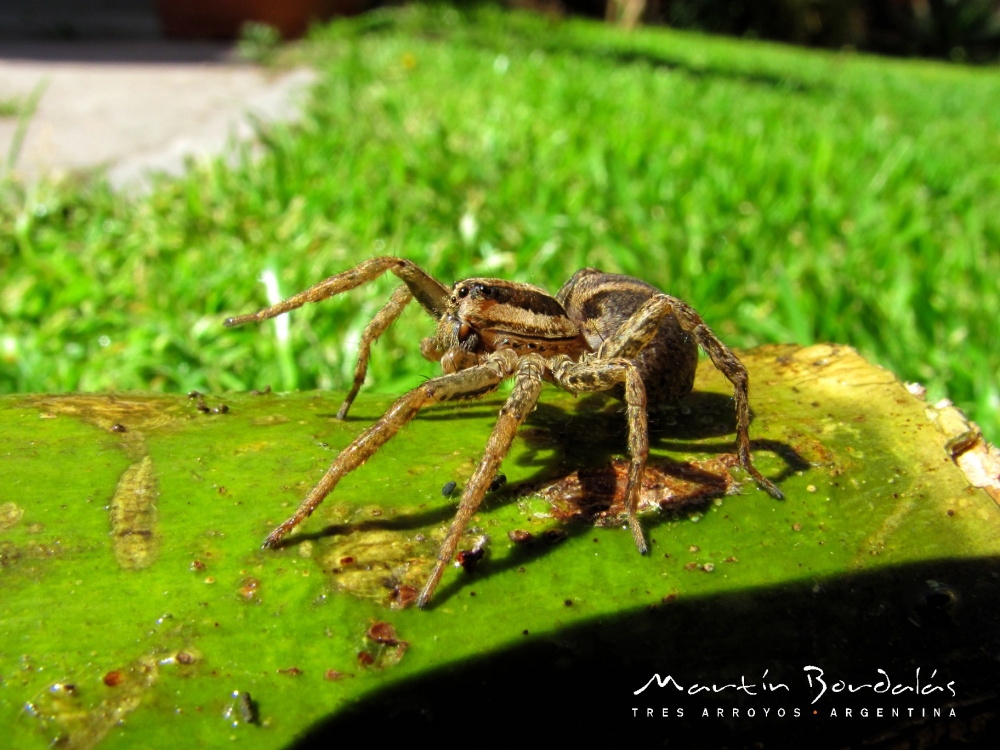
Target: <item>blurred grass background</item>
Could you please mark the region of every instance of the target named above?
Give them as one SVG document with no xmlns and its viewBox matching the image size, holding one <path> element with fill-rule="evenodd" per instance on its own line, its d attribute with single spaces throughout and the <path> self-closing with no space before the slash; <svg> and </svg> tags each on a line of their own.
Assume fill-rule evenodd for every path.
<svg viewBox="0 0 1000 750">
<path fill-rule="evenodd" d="M 1000 77 L 996 67 L 979 68 L 814 51 L 658 29 L 627 32 L 601 24 L 479 7 L 412 6 L 380 11 L 318 29 L 298 51 L 322 73 L 303 120 L 295 126 L 260 127 L 258 146 L 244 145 L 178 179 L 160 180 L 147 196 L 115 195 L 101 180 L 0 186 L 0 392 L 139 390 L 344 388 L 350 381 L 360 332 L 391 292 L 395 278 L 292 314 L 287 339 L 272 324 L 223 330 L 222 318 L 268 304 L 261 275 L 271 270 L 285 296 L 376 254 L 395 254 L 412 259 L 447 283 L 472 274 L 500 276 L 555 289 L 583 265 L 633 274 L 691 302 L 726 343 L 741 348 L 768 342 L 840 342 L 963 407 L 995 443 L 1000 437 L 1000 354 L 994 340 L 1000 318 Z M 418 340 L 433 328 L 414 305 L 375 348 L 368 382 L 373 390 L 400 393 L 439 371 L 419 356 Z"/>
</svg>

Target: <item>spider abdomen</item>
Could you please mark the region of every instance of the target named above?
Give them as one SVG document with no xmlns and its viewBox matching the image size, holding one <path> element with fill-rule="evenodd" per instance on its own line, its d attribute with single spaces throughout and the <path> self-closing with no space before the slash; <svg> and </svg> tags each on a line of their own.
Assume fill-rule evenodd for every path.
<svg viewBox="0 0 1000 750">
<path fill-rule="evenodd" d="M 650 284 L 626 275 L 606 273 L 587 267 L 577 272 L 558 292 L 557 300 L 562 303 L 570 319 L 579 327 L 591 348 L 599 352 L 604 342 L 613 339 L 639 308 L 662 293 Z M 675 316 L 669 315 L 660 321 L 651 341 L 635 355 L 630 357 L 638 369 L 646 389 L 647 399 L 652 404 L 676 402 L 692 391 L 698 359 L 698 347 L 693 337 L 684 330 Z M 614 391 L 619 398 L 621 389 Z"/>
</svg>

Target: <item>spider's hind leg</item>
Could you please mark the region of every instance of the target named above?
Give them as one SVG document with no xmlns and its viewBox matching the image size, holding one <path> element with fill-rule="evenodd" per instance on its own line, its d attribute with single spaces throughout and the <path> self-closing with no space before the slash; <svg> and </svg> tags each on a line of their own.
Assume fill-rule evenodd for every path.
<svg viewBox="0 0 1000 750">
<path fill-rule="evenodd" d="M 750 414 L 748 390 L 749 386 L 749 378 L 745 366 L 727 346 L 721 342 L 693 308 L 679 299 L 663 295 L 668 301 L 674 313 L 684 329 L 692 334 L 697 342 L 708 355 L 714 364 L 733 385 L 737 420 L 737 443 L 739 460 L 741 465 L 769 495 L 779 500 L 784 499 L 783 493 L 753 465 L 750 446 L 749 431 Z"/>
<path fill-rule="evenodd" d="M 749 379 L 745 366 L 727 346 L 723 344 L 692 307 L 678 298 L 660 293 L 650 299 L 623 325 L 615 339 L 605 342 L 606 345 L 615 342 L 615 351 L 623 351 L 617 356 L 634 356 L 634 350 L 650 340 L 659 322 L 669 315 L 674 315 L 684 331 L 690 334 L 709 357 L 715 366 L 733 384 L 737 424 L 737 445 L 739 461 L 744 470 L 753 477 L 759 486 L 776 499 L 784 499 L 782 492 L 753 465 L 749 437 L 750 412 L 748 391 Z"/>
</svg>

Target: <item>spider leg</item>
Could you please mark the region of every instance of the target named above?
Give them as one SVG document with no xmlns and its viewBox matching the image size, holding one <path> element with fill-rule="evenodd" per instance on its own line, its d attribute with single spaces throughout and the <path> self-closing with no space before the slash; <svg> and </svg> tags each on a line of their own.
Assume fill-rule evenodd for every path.
<svg viewBox="0 0 1000 750">
<path fill-rule="evenodd" d="M 753 477 L 759 486 L 776 499 L 783 499 L 783 494 L 771 481 L 765 478 L 753 464 L 750 447 L 749 432 L 750 413 L 748 392 L 749 380 L 746 368 L 731 350 L 721 342 L 693 308 L 678 298 L 661 294 L 650 298 L 623 324 L 614 337 L 605 341 L 600 350 L 600 356 L 633 357 L 654 338 L 662 319 L 671 314 L 675 316 L 684 331 L 692 335 L 701 348 L 707 353 L 713 363 L 734 386 L 734 397 L 737 421 L 737 444 L 739 461 L 744 470 Z"/>
<path fill-rule="evenodd" d="M 437 561 L 417 600 L 418 607 L 424 607 L 430 599 L 446 567 L 454 556 L 463 532 L 480 505 L 503 459 L 509 451 L 516 431 L 536 404 L 542 384 L 546 366 L 543 358 L 536 354 L 530 354 L 518 360 L 511 350 L 503 350 L 497 354 L 513 355 L 517 364 L 513 391 L 500 411 L 498 420 L 487 443 L 483 457 L 465 488 L 455 517 L 439 552 Z"/>
<path fill-rule="evenodd" d="M 224 323 L 227 328 L 251 322 L 260 322 L 300 307 L 307 303 L 320 301 L 355 288 L 376 278 L 389 271 L 404 281 L 412 294 L 430 315 L 439 319 L 447 307 L 450 290 L 410 261 L 400 258 L 382 256 L 369 259 L 350 270 L 331 277 L 283 301 L 254 313 L 227 318 Z"/>
<path fill-rule="evenodd" d="M 483 364 L 455 373 L 432 379 L 398 399 L 381 418 L 340 453 L 326 473 L 308 495 L 293 515 L 273 530 L 264 541 L 263 548 L 272 547 L 293 528 L 310 516 L 343 477 L 360 466 L 388 441 L 426 405 L 454 399 L 474 397 L 495 389 L 500 382 L 513 374 L 518 358 L 511 350 L 494 354 Z"/>
<path fill-rule="evenodd" d="M 365 379 L 372 345 L 398 317 L 413 297 L 408 287 L 404 285 L 396 289 L 389 301 L 372 320 L 363 332 L 359 346 L 358 357 L 352 387 L 342 404 L 336 416 L 337 419 L 344 420 Z"/>
<path fill-rule="evenodd" d="M 631 459 L 626 495 L 627 519 L 637 548 L 641 554 L 646 554 L 648 548 L 637 515 L 642 475 L 649 452 L 646 390 L 639 373 L 635 366 L 627 359 L 619 358 L 608 360 L 595 357 L 575 362 L 566 357 L 552 366 L 552 377 L 558 385 L 573 393 L 607 391 L 619 384 L 624 384 L 629 432 L 628 448 Z"/>
</svg>

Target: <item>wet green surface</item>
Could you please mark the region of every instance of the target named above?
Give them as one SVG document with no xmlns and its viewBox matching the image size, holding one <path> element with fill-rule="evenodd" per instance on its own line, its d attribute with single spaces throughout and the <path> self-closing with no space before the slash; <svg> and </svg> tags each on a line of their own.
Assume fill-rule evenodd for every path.
<svg viewBox="0 0 1000 750">
<path fill-rule="evenodd" d="M 968 487 L 926 410 L 889 372 L 865 364 L 849 348 L 763 349 L 745 359 L 751 374 L 755 460 L 765 474 L 778 480 L 787 500 L 779 503 L 746 481 L 737 492 L 669 513 L 653 511 L 643 515 L 652 554 L 639 557 L 626 530 L 558 520 L 531 490 L 581 467 L 605 464 L 625 452 L 625 418 L 617 402 L 577 401 L 549 387 L 503 465 L 509 483 L 488 497 L 468 534 L 470 548 L 481 534 L 489 535 L 488 555 L 471 575 L 451 568 L 427 610 L 391 608 L 393 586 L 420 585 L 498 410 L 501 398 L 429 409 L 337 488 L 288 544 L 273 552 L 258 548 L 270 528 L 290 514 L 339 451 L 386 409 L 390 400 L 360 396 L 347 422 L 334 420 L 340 393 L 206 395 L 207 413 L 186 396 L 89 395 L 5 397 L 0 405 L 0 725 L 12 728 L 11 747 L 40 748 L 61 737 L 66 747 L 169 747 L 181 736 L 189 744 L 283 747 L 316 722 L 352 709 L 377 692 L 531 642 L 558 642 L 563 634 L 685 602 L 717 602 L 742 592 L 799 587 L 951 560 L 990 561 L 1000 552 L 1000 512 L 986 493 Z M 730 390 L 719 374 L 702 362 L 696 395 L 652 420 L 653 455 L 678 461 L 712 461 L 733 450 Z M 390 622 L 400 643 L 378 643 L 366 633 L 375 622 Z M 649 652 L 652 664 L 683 645 L 664 643 Z M 507 538 L 511 530 L 530 531 L 534 541 L 516 545 Z M 452 479 L 459 487 L 449 498 L 440 489 Z M 605 687 L 627 696 L 635 685 Z M 964 599 L 975 607 L 985 589 Z"/>
</svg>

